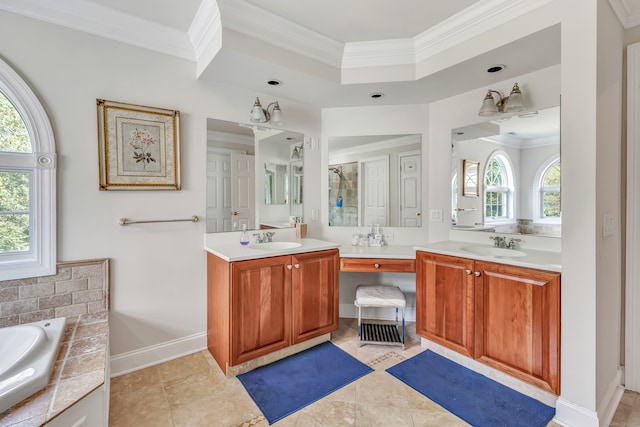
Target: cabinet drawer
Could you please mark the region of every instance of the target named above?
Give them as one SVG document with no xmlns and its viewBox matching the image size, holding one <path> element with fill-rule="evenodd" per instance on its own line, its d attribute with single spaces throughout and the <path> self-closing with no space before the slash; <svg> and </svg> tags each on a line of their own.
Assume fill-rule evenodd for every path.
<svg viewBox="0 0 640 427">
<path fill-rule="evenodd" d="M 394 272 L 415 273 L 415 260 L 411 259 L 367 258 L 340 258 L 340 270 L 347 272 Z"/>
</svg>

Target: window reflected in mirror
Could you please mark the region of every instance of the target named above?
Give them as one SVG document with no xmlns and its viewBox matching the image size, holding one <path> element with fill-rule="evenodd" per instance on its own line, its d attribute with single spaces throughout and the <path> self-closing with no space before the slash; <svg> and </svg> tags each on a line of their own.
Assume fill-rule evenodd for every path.
<svg viewBox="0 0 640 427">
<path fill-rule="evenodd" d="M 492 231 L 508 234 L 531 234 L 554 237 L 561 237 L 560 132 L 560 106 L 454 129 L 452 133 L 452 167 L 451 180 L 452 201 L 451 224 L 453 229 L 479 231 Z M 478 197 L 473 197 L 473 184 L 474 162 L 479 162 L 477 182 Z"/>
</svg>

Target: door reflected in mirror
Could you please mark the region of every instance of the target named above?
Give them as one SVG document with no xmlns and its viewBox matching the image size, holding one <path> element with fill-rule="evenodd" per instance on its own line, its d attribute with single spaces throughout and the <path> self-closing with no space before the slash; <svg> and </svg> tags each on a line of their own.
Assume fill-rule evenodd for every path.
<svg viewBox="0 0 640 427">
<path fill-rule="evenodd" d="M 264 167 L 265 171 L 265 205 L 285 205 L 288 203 L 289 195 L 289 176 L 288 165 L 286 164 L 265 163 Z"/>
<path fill-rule="evenodd" d="M 542 236 L 561 237 L 560 184 L 560 106 L 454 129 L 452 133 L 451 193 L 452 197 L 451 224 L 453 229 L 473 231 L 493 231 L 506 234 L 534 234 Z"/>
<path fill-rule="evenodd" d="M 207 119 L 207 192 L 206 196 L 207 208 L 206 215 L 207 233 L 241 230 L 245 224 L 248 230 L 263 228 L 277 228 L 290 227 L 290 216 L 303 217 L 303 135 L 299 133 L 212 119 Z M 291 183 L 296 184 L 292 190 Z"/>
<path fill-rule="evenodd" d="M 418 227 L 422 226 L 421 215 L 421 135 L 372 135 L 370 136 L 351 136 L 329 137 L 328 189 L 329 193 L 328 214 L 330 226 L 363 226 L 377 224 L 381 226 L 404 227 Z"/>
</svg>

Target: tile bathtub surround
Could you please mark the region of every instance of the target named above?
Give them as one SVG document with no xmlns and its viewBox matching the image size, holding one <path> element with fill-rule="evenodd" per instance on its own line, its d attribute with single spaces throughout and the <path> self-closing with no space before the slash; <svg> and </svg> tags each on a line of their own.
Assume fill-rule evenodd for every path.
<svg viewBox="0 0 640 427">
<path fill-rule="evenodd" d="M 12 326 L 60 317 L 69 317 L 102 312 L 109 309 L 109 259 L 88 260 L 57 263 L 57 275 L 7 281 L 0 281 L 0 327 Z"/>
<path fill-rule="evenodd" d="M 0 414 L 0 426 L 40 426 L 51 420 L 90 393 L 104 384 L 107 375 L 109 330 L 108 323 L 108 311 L 104 310 L 97 313 L 68 317 L 65 331 L 60 348 L 48 386 L 17 405 Z"/>
</svg>

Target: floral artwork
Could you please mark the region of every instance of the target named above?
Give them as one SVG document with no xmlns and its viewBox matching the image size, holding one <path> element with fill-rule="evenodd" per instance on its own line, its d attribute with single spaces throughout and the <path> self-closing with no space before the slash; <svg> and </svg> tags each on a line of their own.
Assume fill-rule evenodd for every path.
<svg viewBox="0 0 640 427">
<path fill-rule="evenodd" d="M 130 134 L 130 139 L 129 143 L 134 150 L 133 157 L 136 163 L 141 163 L 146 170 L 146 165 L 151 162 L 156 162 L 156 160 L 151 153 L 151 145 L 157 143 L 147 130 L 135 128 Z"/>
<path fill-rule="evenodd" d="M 97 99 L 98 115 L 100 169 L 100 190 L 180 189 L 179 160 L 179 111 L 170 110 L 106 101 Z"/>
</svg>

